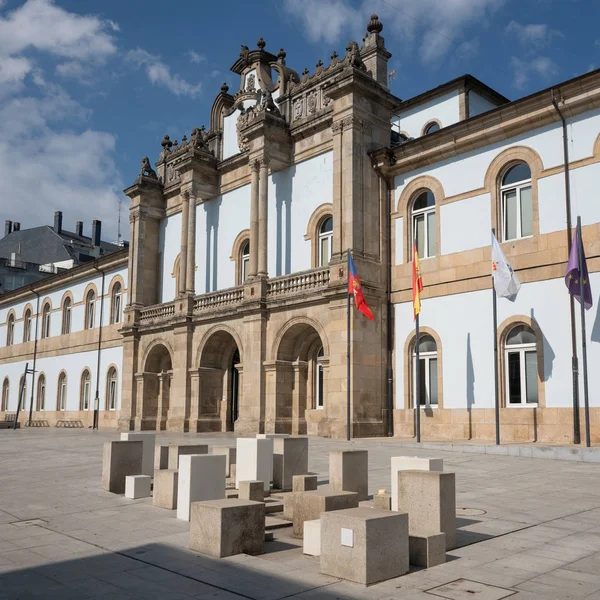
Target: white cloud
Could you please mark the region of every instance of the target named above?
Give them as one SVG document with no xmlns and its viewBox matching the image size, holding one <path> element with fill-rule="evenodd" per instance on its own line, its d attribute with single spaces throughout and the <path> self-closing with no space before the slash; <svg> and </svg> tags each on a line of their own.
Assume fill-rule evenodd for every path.
<svg viewBox="0 0 600 600">
<path fill-rule="evenodd" d="M 195 64 L 202 64 L 200 63 L 207 61 L 206 56 L 199 54 L 192 50 L 187 51 L 187 55 L 192 63 Z"/>
<path fill-rule="evenodd" d="M 533 24 L 523 25 L 513 20 L 506 26 L 506 32 L 515 36 L 522 45 L 527 46 L 532 46 L 538 48 L 546 45 L 550 43 L 552 39 L 557 37 L 564 38 L 564 34 L 558 30 L 552 29 L 546 24 Z"/>
<path fill-rule="evenodd" d="M 34 66 L 29 59 L 22 57 L 12 57 L 0 57 L 0 84 L 8 84 L 21 83 Z"/>
<path fill-rule="evenodd" d="M 214 78 L 220 75 L 220 71 L 216 69 L 211 71 L 210 76 Z"/>
<path fill-rule="evenodd" d="M 63 77 L 70 77 L 80 79 L 84 78 L 88 74 L 88 70 L 80 61 L 74 60 L 58 64 L 56 67 L 56 73 Z"/>
<path fill-rule="evenodd" d="M 162 86 L 167 88 L 173 93 L 178 96 L 188 96 L 195 99 L 201 92 L 201 82 L 195 85 L 185 81 L 182 77 L 177 74 L 172 75 L 169 66 L 162 62 L 159 57 L 148 52 L 140 48 L 128 52 L 127 57 L 128 61 L 145 70 L 149 79 L 153 84 Z"/>
<path fill-rule="evenodd" d="M 539 56 L 528 62 L 513 56 L 511 59 L 511 64 L 514 74 L 514 86 L 519 89 L 523 89 L 531 77 L 535 77 L 546 80 L 557 75 L 559 71 L 558 65 L 548 57 L 543 56 Z"/>
</svg>

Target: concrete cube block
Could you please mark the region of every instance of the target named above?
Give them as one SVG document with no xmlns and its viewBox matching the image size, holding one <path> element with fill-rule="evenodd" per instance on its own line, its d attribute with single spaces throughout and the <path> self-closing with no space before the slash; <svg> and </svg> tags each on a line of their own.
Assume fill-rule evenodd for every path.
<svg viewBox="0 0 600 600">
<path fill-rule="evenodd" d="M 383 494 L 376 494 L 373 498 L 373 508 L 380 510 L 385 510 L 389 511 L 393 509 L 391 508 L 392 498 L 390 494 L 385 493 Z"/>
<path fill-rule="evenodd" d="M 303 533 L 303 523 L 308 520 L 314 520 L 319 518 L 321 513 L 358 507 L 359 498 L 357 493 L 353 492 L 335 492 L 325 489 L 320 490 L 294 493 L 293 510 L 293 534 L 297 537 L 302 537 Z"/>
<path fill-rule="evenodd" d="M 153 505 L 162 508 L 173 510 L 177 508 L 178 476 L 178 471 L 174 470 L 161 469 L 155 471 L 154 479 L 153 500 Z"/>
<path fill-rule="evenodd" d="M 180 466 L 178 480 L 177 503 L 177 519 L 189 521 L 191 503 L 196 501 L 225 499 L 225 455 L 206 455 L 181 455 L 179 459 Z"/>
<path fill-rule="evenodd" d="M 121 441 L 142 441 L 143 445 L 142 474 L 153 477 L 154 471 L 154 464 L 155 442 L 156 437 L 154 433 L 146 432 L 123 432 L 120 437 Z"/>
<path fill-rule="evenodd" d="M 147 475 L 130 475 L 125 477 L 125 497 L 132 499 L 134 499 L 150 497 L 151 493 L 151 488 L 152 478 Z"/>
<path fill-rule="evenodd" d="M 312 556 L 320 556 L 321 550 L 321 523 L 319 519 L 304 522 L 303 537 L 303 553 Z"/>
<path fill-rule="evenodd" d="M 323 574 L 367 585 L 404 575 L 409 571 L 408 515 L 387 511 L 380 511 L 366 507 L 329 512 L 321 514 L 321 546 L 320 569 Z"/>
<path fill-rule="evenodd" d="M 273 484 L 276 489 L 287 490 L 292 490 L 292 484 L 293 476 L 299 474 L 305 474 L 308 470 L 308 438 L 302 437 L 278 437 L 273 439 Z"/>
<path fill-rule="evenodd" d="M 291 436 L 288 434 L 256 434 L 256 438 L 259 439 L 267 439 L 286 438 Z"/>
<path fill-rule="evenodd" d="M 261 554 L 264 550 L 265 528 L 265 503 L 235 499 L 210 501 L 194 502 L 191 507 L 190 540 L 189 546 L 191 550 L 219 558 L 230 556 L 242 553 L 251 554 Z"/>
<path fill-rule="evenodd" d="M 410 470 L 398 472 L 398 511 L 409 515 L 410 535 L 419 536 L 435 534 L 442 532 L 446 534 L 446 550 L 453 550 L 456 545 L 456 509 L 455 474 L 447 472 Z"/>
<path fill-rule="evenodd" d="M 294 492 L 309 491 L 317 489 L 317 475 L 305 474 L 299 475 L 294 475 L 292 479 L 292 491 Z"/>
<path fill-rule="evenodd" d="M 123 494 L 125 491 L 125 478 L 129 475 L 142 475 L 143 447 L 142 441 L 106 441 L 103 448 L 102 488 L 113 493 Z"/>
<path fill-rule="evenodd" d="M 391 457 L 391 472 L 392 510 L 398 511 L 398 490 L 397 486 L 398 478 L 397 473 L 402 470 L 443 471 L 443 458 L 429 458 L 408 456 Z"/>
<path fill-rule="evenodd" d="M 294 510 L 295 500 L 298 494 L 294 492 L 287 492 L 283 497 L 283 506 L 284 504 L 283 515 L 284 519 L 293 520 L 293 516 Z"/>
<path fill-rule="evenodd" d="M 236 480 L 236 488 L 239 488 L 239 481 L 263 481 L 265 491 L 269 491 L 271 482 L 273 478 L 273 439 L 243 438 L 237 438 L 237 447 Z"/>
<path fill-rule="evenodd" d="M 353 450 L 351 451 L 333 451 L 329 453 L 329 484 L 332 491 L 339 492 L 345 491 L 358 493 L 360 502 L 368 498 L 368 451 L 364 450 Z"/>
<path fill-rule="evenodd" d="M 202 445 L 169 445 L 168 456 L 168 469 L 175 470 L 179 470 L 179 465 L 180 457 L 186 455 L 200 455 L 208 453 L 208 445 L 200 444 Z"/>
<path fill-rule="evenodd" d="M 444 532 L 436 534 L 419 536 L 409 536 L 409 561 L 411 565 L 426 568 L 433 567 L 446 562 L 446 545 Z"/>
<path fill-rule="evenodd" d="M 226 477 L 231 477 L 231 465 L 236 465 L 236 448 L 227 446 L 212 446 L 212 454 L 222 454 L 226 456 Z"/>
<path fill-rule="evenodd" d="M 155 447 L 155 453 L 154 466 L 155 470 L 168 469 L 169 449 L 169 445 L 160 445 Z"/>
<path fill-rule="evenodd" d="M 241 500 L 248 500 L 258 502 L 264 502 L 264 482 L 260 481 L 241 481 L 239 484 L 239 489 L 238 498 Z"/>
<path fill-rule="evenodd" d="M 230 479 L 233 480 L 234 483 L 236 479 L 236 473 L 237 469 L 236 464 L 230 464 Z"/>
</svg>

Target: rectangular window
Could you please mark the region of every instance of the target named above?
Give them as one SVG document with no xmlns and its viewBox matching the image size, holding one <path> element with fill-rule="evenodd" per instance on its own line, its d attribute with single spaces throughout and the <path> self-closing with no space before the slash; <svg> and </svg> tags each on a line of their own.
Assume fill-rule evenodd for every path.
<svg viewBox="0 0 600 600">
<path fill-rule="evenodd" d="M 323 375 L 324 373 L 322 364 L 317 364 L 317 399 L 316 408 L 323 408 Z"/>
<path fill-rule="evenodd" d="M 526 402 L 538 404 L 538 386 L 537 363 L 537 352 L 533 351 L 534 352 L 525 352 L 525 363 L 526 395 Z"/>
<path fill-rule="evenodd" d="M 508 398 L 510 404 L 521 404 L 521 375 L 520 356 L 520 352 L 509 352 L 507 356 L 508 382 Z"/>
<path fill-rule="evenodd" d="M 436 217 L 435 212 L 428 212 L 427 215 L 427 252 L 426 257 L 432 257 L 436 255 Z"/>
<path fill-rule="evenodd" d="M 433 405 L 438 405 L 438 390 L 437 367 L 437 359 L 432 357 L 429 361 L 429 382 L 430 404 Z"/>
<path fill-rule="evenodd" d="M 425 215 L 419 215 L 415 217 L 415 234 L 417 245 L 417 250 L 419 257 L 425 258 L 428 256 L 425 252 L 426 245 L 425 230 Z"/>
<path fill-rule="evenodd" d="M 71 311 L 70 307 L 66 307 L 65 309 L 64 322 L 64 332 L 65 334 L 69 334 L 71 330 Z"/>
<path fill-rule="evenodd" d="M 111 410 L 115 410 L 116 406 L 116 382 L 113 378 L 109 384 L 109 409 Z"/>
<path fill-rule="evenodd" d="M 249 262 L 249 257 L 243 257 L 242 260 L 242 275 L 241 279 L 242 279 L 241 283 L 242 283 L 246 282 L 248 278 Z"/>
<path fill-rule="evenodd" d="M 121 310 L 120 306 L 121 304 L 121 295 L 117 294 L 115 297 L 114 305 L 113 310 L 114 319 L 113 323 L 120 323 L 120 316 Z"/>
<path fill-rule="evenodd" d="M 518 236 L 518 223 L 517 194 L 517 190 L 511 190 L 504 193 L 504 223 L 505 239 L 508 240 L 516 239 Z"/>
<path fill-rule="evenodd" d="M 521 227 L 521 237 L 533 236 L 533 218 L 532 195 L 532 188 L 530 187 L 520 188 L 520 205 Z"/>
<path fill-rule="evenodd" d="M 89 407 L 90 395 L 90 383 L 91 382 L 88 381 L 84 382 L 84 388 L 83 409 L 88 411 Z"/>
<path fill-rule="evenodd" d="M 66 390 L 66 383 L 62 382 L 60 386 L 59 401 L 59 410 L 63 411 L 64 409 L 65 411 Z"/>
</svg>

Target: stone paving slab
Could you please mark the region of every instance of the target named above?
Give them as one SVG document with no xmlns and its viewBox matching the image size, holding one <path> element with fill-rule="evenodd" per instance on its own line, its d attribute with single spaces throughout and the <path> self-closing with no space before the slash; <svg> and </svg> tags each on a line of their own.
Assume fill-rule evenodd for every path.
<svg viewBox="0 0 600 600">
<path fill-rule="evenodd" d="M 117 433 L 82 430 L 0 430 L 0 598 L 121 599 L 172 599 L 279 600 L 284 598 L 313 599 L 436 600 L 431 589 L 454 589 L 442 587 L 461 579 L 510 590 L 516 600 L 600 599 L 600 466 L 592 462 L 528 458 L 510 453 L 457 452 L 437 447 L 416 447 L 397 440 L 357 440 L 350 442 L 310 438 L 309 470 L 318 475 L 319 486 L 328 485 L 328 451 L 346 449 L 369 449 L 369 493 L 390 488 L 389 461 L 393 455 L 413 455 L 444 458 L 445 470 L 456 472 L 458 542 L 460 547 L 450 552 L 447 563 L 428 570 L 413 569 L 409 575 L 366 588 L 319 574 L 319 560 L 305 555 L 288 528 L 275 530 L 275 541 L 265 544 L 265 554 L 258 556 L 241 555 L 220 560 L 195 554 L 188 549 L 189 524 L 176 520 L 174 512 L 152 507 L 151 498 L 131 500 L 101 490 L 100 482 L 103 441 L 119 439 Z M 233 434 L 158 434 L 156 443 L 205 443 L 209 445 L 236 445 Z"/>
</svg>

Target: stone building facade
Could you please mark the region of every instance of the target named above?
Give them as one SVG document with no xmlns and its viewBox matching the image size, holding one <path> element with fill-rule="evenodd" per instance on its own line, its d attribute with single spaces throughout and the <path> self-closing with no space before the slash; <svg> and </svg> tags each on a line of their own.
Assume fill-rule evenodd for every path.
<svg viewBox="0 0 600 600">
<path fill-rule="evenodd" d="M 272 55 L 261 37 L 252 51 L 245 46 L 231 68 L 238 81 L 233 95 L 224 83 L 212 106 L 209 127 L 196 128 L 178 143 L 165 136 L 155 167 L 145 157 L 139 177 L 125 192 L 130 199 L 130 245 L 122 290 L 127 295 L 119 328 L 119 403 L 102 423 L 121 429 L 305 433 L 337 437 L 346 436 L 347 385 L 350 389 L 351 428 L 353 436 L 414 435 L 414 340 L 410 283 L 413 243 L 418 242 L 425 287 L 422 318 L 422 428 L 424 439 L 493 439 L 493 343 L 491 317 L 490 230 L 493 226 L 524 285 L 515 303 L 499 302 L 503 440 L 571 441 L 573 428 L 569 301 L 564 286 L 568 241 L 565 201 L 565 163 L 571 176 L 570 190 L 583 220 L 593 289 L 599 290 L 599 207 L 592 194 L 600 149 L 600 72 L 591 73 L 513 103 L 471 76 L 461 77 L 404 102 L 389 92 L 387 65 L 389 58 L 378 17 L 372 15 L 363 43 L 349 42 L 345 53 L 300 74 L 288 67 L 284 50 Z M 2 411 L 14 411 L 16 398 L 12 381 L 32 349 L 2 347 L 17 295 L 8 295 L 0 301 L 0 380 L 10 364 L 10 391 Z M 370 322 L 352 308 L 350 315 L 351 372 L 347 380 L 347 256 L 350 248 L 375 320 Z M 589 325 L 589 361 L 600 360 L 598 327 Z M 600 397 L 592 395 L 592 437 L 600 440 Z M 572 155 L 564 163 L 561 115 L 566 119 Z M 70 275 L 81 282 L 90 275 L 79 267 Z M 591 372 L 590 389 L 600 389 Z M 100 373 L 108 362 L 99 354 Z M 20 292 L 23 302 L 34 290 Z"/>
</svg>

